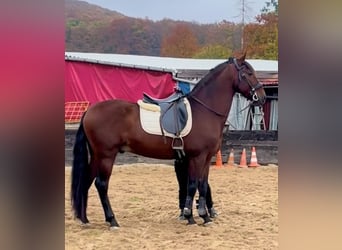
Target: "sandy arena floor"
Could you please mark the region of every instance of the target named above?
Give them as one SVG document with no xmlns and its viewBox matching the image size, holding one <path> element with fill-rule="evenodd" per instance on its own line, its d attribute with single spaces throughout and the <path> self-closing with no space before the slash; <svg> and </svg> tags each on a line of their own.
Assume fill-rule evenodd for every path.
<svg viewBox="0 0 342 250">
<path fill-rule="evenodd" d="M 70 167 L 65 168 L 65 250 L 84 249 L 94 249 L 98 250 L 107 249 L 125 250 L 130 249 L 163 249 L 167 250 L 194 249 L 235 249 L 278 249 L 278 166 L 265 166 L 254 169 L 211 169 L 209 179 L 212 190 L 214 205 L 219 214 L 212 224 L 206 227 L 202 226 L 203 220 L 197 216 L 197 210 L 194 210 L 195 219 L 199 225 L 187 226 L 185 221 L 178 221 L 178 189 L 174 169 L 171 165 L 159 164 L 132 164 L 128 165 L 114 166 L 110 182 L 109 193 L 110 201 L 118 222 L 121 226 L 119 230 L 109 230 L 108 224 L 105 223 L 103 210 L 96 190 L 94 185 L 90 188 L 87 213 L 90 224 L 86 226 L 81 226 L 78 221 L 74 220 L 70 202 Z"/>
</svg>

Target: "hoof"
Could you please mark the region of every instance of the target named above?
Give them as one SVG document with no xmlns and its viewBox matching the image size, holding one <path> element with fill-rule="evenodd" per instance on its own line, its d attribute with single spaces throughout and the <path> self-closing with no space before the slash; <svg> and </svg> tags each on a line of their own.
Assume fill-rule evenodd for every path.
<svg viewBox="0 0 342 250">
<path fill-rule="evenodd" d="M 197 224 L 193 217 L 189 217 L 191 218 L 188 218 L 188 222 L 187 225 L 197 225 Z"/>
<path fill-rule="evenodd" d="M 120 227 L 116 226 L 111 226 L 109 227 L 110 231 L 114 231 L 119 230 Z"/>
<path fill-rule="evenodd" d="M 82 221 L 81 219 L 77 218 L 76 220 L 79 225 L 83 227 L 85 227 L 89 226 L 90 222 L 89 224 L 89 220 Z"/>
<path fill-rule="evenodd" d="M 182 208 L 179 216 L 178 219 L 179 220 L 186 220 L 186 217 L 184 216 L 184 212 Z"/>
<path fill-rule="evenodd" d="M 79 216 L 81 217 L 76 217 L 76 220 L 80 221 L 81 223 L 85 224 L 89 223 L 89 219 L 88 221 L 87 217 L 83 217 Z"/>
<path fill-rule="evenodd" d="M 204 225 L 206 227 L 211 225 L 212 224 L 214 223 L 212 221 L 208 221 L 208 222 L 203 223 L 203 227 Z"/>
<path fill-rule="evenodd" d="M 82 227 L 86 228 L 90 226 L 90 223 L 84 223 L 80 221 L 79 220 L 79 225 Z"/>
<path fill-rule="evenodd" d="M 219 215 L 218 214 L 214 208 L 210 208 L 212 209 L 209 209 L 208 213 L 209 212 L 210 219 L 211 218 L 215 218 Z"/>
<path fill-rule="evenodd" d="M 106 221 L 107 222 L 109 223 L 111 228 L 118 227 L 120 227 L 114 216 L 113 217 L 107 218 Z"/>
<path fill-rule="evenodd" d="M 212 222 L 212 221 L 208 215 L 204 216 L 202 218 L 204 221 L 203 225 L 207 224 Z"/>
<path fill-rule="evenodd" d="M 185 216 L 183 215 L 179 215 L 178 220 L 187 220 Z"/>
</svg>

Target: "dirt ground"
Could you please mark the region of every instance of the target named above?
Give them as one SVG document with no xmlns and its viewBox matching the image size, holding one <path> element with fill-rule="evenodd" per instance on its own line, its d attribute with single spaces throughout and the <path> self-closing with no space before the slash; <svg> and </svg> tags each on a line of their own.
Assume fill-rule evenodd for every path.
<svg viewBox="0 0 342 250">
<path fill-rule="evenodd" d="M 70 202 L 70 167 L 65 167 L 65 249 L 69 250 L 80 249 L 164 249 L 168 250 L 191 249 L 278 249 L 278 166 L 264 166 L 254 169 L 228 168 L 214 169 L 210 170 L 209 182 L 212 188 L 214 206 L 219 214 L 212 224 L 205 227 L 201 225 L 203 221 L 197 214 L 197 210 L 193 210 L 198 225 L 187 226 L 185 221 L 178 221 L 178 189 L 174 169 L 171 165 L 139 163 L 135 164 L 115 166 L 110 182 L 109 195 L 113 210 L 121 227 L 117 230 L 109 230 L 109 226 L 104 221 L 104 214 L 95 186 L 90 187 L 87 212 L 90 224 L 82 227 L 79 222 L 73 218 Z"/>
</svg>

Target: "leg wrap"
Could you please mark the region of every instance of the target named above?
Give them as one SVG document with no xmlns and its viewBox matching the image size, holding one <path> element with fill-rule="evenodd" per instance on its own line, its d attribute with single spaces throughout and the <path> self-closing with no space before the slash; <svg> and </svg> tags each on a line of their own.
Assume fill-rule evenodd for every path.
<svg viewBox="0 0 342 250">
<path fill-rule="evenodd" d="M 206 205 L 208 209 L 211 209 L 213 206 L 212 196 L 211 193 L 211 189 L 209 185 L 208 183 L 208 185 L 206 199 Z"/>
<path fill-rule="evenodd" d="M 207 211 L 206 213 L 206 199 L 204 197 L 200 197 L 199 199 L 198 210 L 199 215 L 202 216 L 206 215 Z"/>
<path fill-rule="evenodd" d="M 192 205 L 193 201 L 191 197 L 189 196 L 187 196 L 185 204 L 184 213 L 185 216 L 190 216 L 192 213 Z"/>
</svg>

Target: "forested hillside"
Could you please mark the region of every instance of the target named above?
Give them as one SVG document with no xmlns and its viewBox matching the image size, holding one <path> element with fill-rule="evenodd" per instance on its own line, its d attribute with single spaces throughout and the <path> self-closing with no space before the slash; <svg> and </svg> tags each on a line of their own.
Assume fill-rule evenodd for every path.
<svg viewBox="0 0 342 250">
<path fill-rule="evenodd" d="M 82 1 L 74 0 L 65 0 L 65 35 L 66 51 L 81 52 L 113 53 L 143 55 L 204 58 L 226 58 L 231 55 L 233 51 L 239 50 L 241 45 L 241 24 L 224 21 L 212 24 L 201 24 L 190 22 L 177 21 L 166 19 L 159 21 L 154 21 L 147 19 L 141 19 L 128 17 L 123 14 L 96 6 Z M 278 54 L 273 53 L 278 44 L 274 45 L 277 32 L 278 14 L 271 20 L 272 24 L 261 15 L 260 14 L 258 23 L 250 24 L 246 25 L 244 29 L 244 37 L 245 45 L 250 49 L 252 58 L 276 59 Z M 267 38 L 272 35 L 273 41 Z"/>
</svg>

